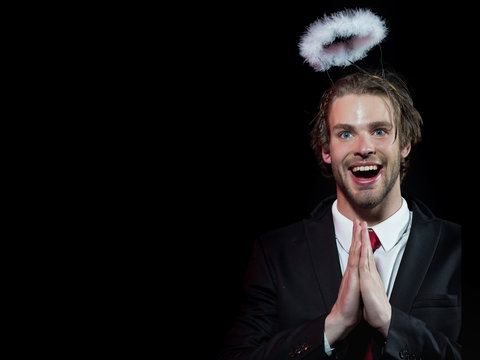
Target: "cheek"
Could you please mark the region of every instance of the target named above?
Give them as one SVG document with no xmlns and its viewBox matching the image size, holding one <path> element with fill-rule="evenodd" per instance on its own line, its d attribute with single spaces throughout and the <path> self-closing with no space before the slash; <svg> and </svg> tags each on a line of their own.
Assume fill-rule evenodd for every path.
<svg viewBox="0 0 480 360">
<path fill-rule="evenodd" d="M 377 143 L 376 148 L 377 151 L 382 153 L 390 157 L 400 155 L 400 149 L 398 140 L 394 142 L 393 143 L 393 139 L 389 139 L 388 141 L 381 141 Z"/>
<path fill-rule="evenodd" d="M 346 142 L 340 143 L 332 141 L 330 144 L 330 155 L 332 159 L 332 161 L 336 161 L 337 162 L 341 161 L 349 155 L 352 151 L 350 144 Z"/>
<path fill-rule="evenodd" d="M 394 144 L 392 147 L 392 145 L 388 146 L 381 146 L 377 147 L 377 156 L 384 161 L 385 161 L 391 164 L 389 165 L 399 166 L 400 163 L 403 157 L 400 148 Z"/>
</svg>

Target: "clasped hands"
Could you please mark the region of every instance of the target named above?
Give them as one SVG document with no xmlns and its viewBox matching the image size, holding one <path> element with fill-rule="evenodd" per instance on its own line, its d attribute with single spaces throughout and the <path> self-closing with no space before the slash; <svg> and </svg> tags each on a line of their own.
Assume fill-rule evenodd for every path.
<svg viewBox="0 0 480 360">
<path fill-rule="evenodd" d="M 391 307 L 375 263 L 369 237 L 367 223 L 354 219 L 352 241 L 349 253 L 348 262 L 341 283 L 337 299 L 330 313 L 325 320 L 325 332 L 328 342 L 332 345 L 338 340 L 345 338 L 350 332 L 363 319 L 386 337 L 389 329 L 391 317 Z"/>
</svg>

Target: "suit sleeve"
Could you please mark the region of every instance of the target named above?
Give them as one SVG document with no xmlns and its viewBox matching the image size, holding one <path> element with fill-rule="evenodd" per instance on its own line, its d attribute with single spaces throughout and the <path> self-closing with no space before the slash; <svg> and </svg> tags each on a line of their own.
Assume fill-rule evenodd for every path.
<svg viewBox="0 0 480 360">
<path fill-rule="evenodd" d="M 392 314 L 391 323 L 384 350 L 384 354 L 387 358 L 402 359 L 417 359 L 421 358 L 428 359 L 461 359 L 461 352 L 460 345 L 446 336 L 442 332 L 429 328 L 425 322 L 417 318 L 407 314 L 396 308 L 392 307 Z"/>
<path fill-rule="evenodd" d="M 324 349 L 324 327 L 326 314 L 308 321 L 294 328 L 281 329 L 279 325 L 279 310 L 277 298 L 278 294 L 276 290 L 277 286 L 276 281 L 271 270 L 260 241 L 255 241 L 254 250 L 247 269 L 244 285 L 244 297 L 239 314 L 226 338 L 225 345 L 217 358 L 222 360 L 229 359 L 309 359 L 328 359 Z"/>
</svg>

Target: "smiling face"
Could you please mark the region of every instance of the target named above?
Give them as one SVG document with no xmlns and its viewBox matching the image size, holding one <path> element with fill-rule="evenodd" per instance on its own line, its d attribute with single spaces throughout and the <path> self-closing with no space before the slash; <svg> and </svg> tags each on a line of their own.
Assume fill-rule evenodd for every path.
<svg viewBox="0 0 480 360">
<path fill-rule="evenodd" d="M 401 159 L 406 157 L 410 150 L 410 143 L 404 148 L 400 150 L 400 142 L 396 135 L 396 131 L 392 108 L 386 99 L 380 96 L 349 94 L 337 98 L 331 105 L 328 118 L 330 133 L 330 139 L 328 152 L 323 147 L 322 152 L 323 161 L 332 166 L 332 170 L 337 186 L 337 196 L 339 209 L 343 208 L 345 213 L 352 209 L 371 209 L 381 206 L 389 212 L 397 210 L 401 205 L 400 182 L 400 169 Z"/>
</svg>

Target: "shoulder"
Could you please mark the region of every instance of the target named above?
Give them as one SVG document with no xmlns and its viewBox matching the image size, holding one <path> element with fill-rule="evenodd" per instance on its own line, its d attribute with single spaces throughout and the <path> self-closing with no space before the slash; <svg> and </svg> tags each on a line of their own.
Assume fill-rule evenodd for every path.
<svg viewBox="0 0 480 360">
<path fill-rule="evenodd" d="M 460 224 L 444 219 L 437 217 L 424 203 L 417 199 L 413 198 L 407 200 L 409 208 L 413 214 L 412 227 L 417 229 L 422 228 L 428 229 L 433 232 L 438 233 L 440 242 L 443 243 L 447 243 L 450 245 L 460 246 L 462 233 L 462 228 Z"/>
<path fill-rule="evenodd" d="M 417 217 L 420 221 L 427 222 L 436 222 L 454 231 L 461 231 L 461 225 L 457 223 L 444 219 L 437 217 L 428 206 L 417 198 L 405 196 L 408 204 L 409 209 L 413 212 L 413 215 Z"/>
<path fill-rule="evenodd" d="M 325 238 L 333 237 L 334 232 L 331 208 L 333 200 L 328 197 L 318 205 L 308 218 L 307 217 L 297 222 L 266 232 L 259 237 L 257 241 L 260 245 L 266 249 L 282 249 L 287 250 L 300 249 L 307 245 L 308 242 L 317 242 Z"/>
<path fill-rule="evenodd" d="M 305 222 L 309 221 L 308 219 L 304 219 L 299 221 L 282 227 L 267 231 L 260 236 L 257 240 L 260 245 L 265 248 L 278 247 L 282 245 L 285 246 L 291 245 L 297 243 L 305 238 Z"/>
</svg>

